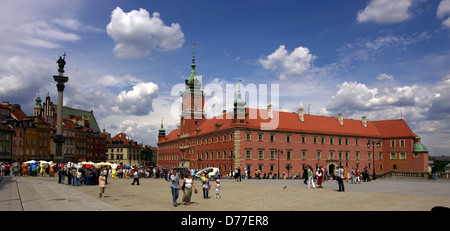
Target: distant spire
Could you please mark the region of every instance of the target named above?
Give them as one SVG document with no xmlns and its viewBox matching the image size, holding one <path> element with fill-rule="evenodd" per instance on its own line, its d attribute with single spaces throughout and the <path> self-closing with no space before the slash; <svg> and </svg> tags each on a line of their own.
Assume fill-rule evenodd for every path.
<svg viewBox="0 0 450 231">
<path fill-rule="evenodd" d="M 194 52 L 195 47 L 195 43 L 193 43 L 193 49 L 192 58 L 192 62 L 191 66 L 194 71 L 196 66 L 195 61 L 195 50 Z"/>
<path fill-rule="evenodd" d="M 163 126 L 163 118 L 162 116 L 161 123 L 161 128 L 159 130 L 159 136 L 165 136 L 165 130 Z"/>
<path fill-rule="evenodd" d="M 239 80 L 238 87 L 238 97 L 240 100 L 241 96 L 240 87 L 241 80 Z"/>
</svg>

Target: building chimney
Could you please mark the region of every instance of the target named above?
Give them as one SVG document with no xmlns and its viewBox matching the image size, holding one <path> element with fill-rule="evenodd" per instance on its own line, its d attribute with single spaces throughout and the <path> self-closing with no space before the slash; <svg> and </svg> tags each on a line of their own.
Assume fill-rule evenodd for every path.
<svg viewBox="0 0 450 231">
<path fill-rule="evenodd" d="M 273 119 L 273 115 L 272 106 L 270 103 L 267 107 L 268 117 L 271 119 Z"/>
<path fill-rule="evenodd" d="M 301 122 L 304 122 L 304 115 L 303 108 L 300 108 L 298 111 L 298 115 Z"/>
<path fill-rule="evenodd" d="M 363 116 L 362 119 L 362 125 L 365 127 L 367 127 L 367 121 L 366 116 Z"/>
<path fill-rule="evenodd" d="M 338 121 L 341 126 L 343 126 L 343 115 L 341 112 L 338 116 Z"/>
</svg>

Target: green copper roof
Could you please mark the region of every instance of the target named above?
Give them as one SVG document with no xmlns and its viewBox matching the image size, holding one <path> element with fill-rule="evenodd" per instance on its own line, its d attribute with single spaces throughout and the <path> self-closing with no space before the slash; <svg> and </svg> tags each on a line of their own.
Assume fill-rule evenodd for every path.
<svg viewBox="0 0 450 231">
<path fill-rule="evenodd" d="M 163 117 L 161 120 L 161 129 L 160 127 L 159 132 L 165 132 L 165 130 L 163 126 Z"/>
<path fill-rule="evenodd" d="M 36 104 L 35 102 L 34 108 L 41 108 L 41 100 L 39 96 L 37 96 L 37 98 L 35 100 Z"/>
<path fill-rule="evenodd" d="M 90 127 L 96 131 L 101 132 L 101 131 L 98 125 L 95 117 L 93 113 L 93 111 L 86 111 L 69 107 L 63 106 L 63 118 L 71 116 L 79 116 L 83 115 L 85 116 L 89 116 L 90 120 Z M 53 106 L 55 112 L 57 112 L 57 105 L 55 104 Z"/>
<path fill-rule="evenodd" d="M 426 146 L 420 143 L 415 143 L 414 145 L 413 152 L 428 152 L 427 148 L 425 147 Z"/>
<path fill-rule="evenodd" d="M 196 65 L 195 63 L 195 59 L 194 48 L 195 44 L 194 43 L 193 49 L 191 69 L 191 72 L 189 76 L 185 81 L 186 86 L 190 88 L 191 89 L 199 89 L 201 85 L 201 81 L 197 74 L 195 70 Z"/>
<path fill-rule="evenodd" d="M 234 100 L 234 106 L 237 107 L 244 107 L 246 104 L 245 100 L 241 98 L 240 86 L 240 82 L 237 84 L 239 85 L 238 88 L 238 95 L 237 99 Z"/>
</svg>

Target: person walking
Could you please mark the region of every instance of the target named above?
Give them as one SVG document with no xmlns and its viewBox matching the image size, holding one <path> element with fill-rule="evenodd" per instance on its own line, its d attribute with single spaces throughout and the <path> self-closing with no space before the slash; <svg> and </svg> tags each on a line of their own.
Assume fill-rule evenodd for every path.
<svg viewBox="0 0 450 231">
<path fill-rule="evenodd" d="M 312 169 L 312 167 L 308 167 L 308 188 L 309 190 L 311 183 L 314 189 L 315 189 L 314 178 L 313 180 L 314 175 Z"/>
<path fill-rule="evenodd" d="M 105 178 L 103 171 L 102 174 L 101 172 L 98 180 L 99 184 L 98 188 L 99 186 L 99 197 L 100 199 L 103 195 L 105 191 L 106 185 L 106 176 Z"/>
<path fill-rule="evenodd" d="M 193 187 L 195 191 L 193 192 L 197 193 L 197 190 L 193 181 L 190 174 L 189 174 L 186 176 L 188 177 L 183 180 L 183 184 L 182 189 L 184 185 L 183 193 L 184 191 L 184 193 L 182 201 L 186 204 L 184 205 L 189 205 L 191 201 L 192 193 L 192 189 Z"/>
<path fill-rule="evenodd" d="M 177 207 L 177 200 L 179 196 L 180 185 L 179 184 L 179 179 L 176 171 L 173 171 L 172 175 L 170 177 L 171 181 L 171 185 L 170 186 L 172 195 L 173 203 L 174 207 Z"/>
<path fill-rule="evenodd" d="M 136 181 L 138 186 L 139 184 L 140 186 L 139 179 L 139 175 L 137 170 L 135 170 L 133 176 L 134 176 L 133 183 L 130 185 L 134 185 L 135 183 Z"/>
<path fill-rule="evenodd" d="M 304 184 L 307 184 L 308 178 L 308 174 L 307 167 L 305 167 L 304 166 L 303 171 Z"/>
<path fill-rule="evenodd" d="M 344 192 L 345 190 L 343 180 L 344 174 L 344 170 L 341 165 L 340 165 L 338 169 L 336 170 L 337 176 L 338 186 L 339 184 L 339 190 L 337 191 L 340 191 Z"/>
</svg>

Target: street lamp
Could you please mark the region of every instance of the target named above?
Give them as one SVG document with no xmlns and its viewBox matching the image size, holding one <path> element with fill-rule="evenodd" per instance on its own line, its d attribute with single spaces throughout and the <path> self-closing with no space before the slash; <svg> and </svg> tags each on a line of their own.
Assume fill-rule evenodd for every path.
<svg viewBox="0 0 450 231">
<path fill-rule="evenodd" d="M 376 144 L 377 148 L 379 148 L 381 143 L 380 142 L 372 141 L 369 140 L 367 144 L 367 147 L 370 148 L 372 144 L 373 152 L 372 151 L 373 164 L 373 180 L 377 179 L 376 178 L 375 173 L 375 151 L 374 149 Z"/>
<path fill-rule="evenodd" d="M 284 154 L 282 153 L 284 152 L 280 149 L 277 149 L 276 151 L 278 158 L 278 173 L 277 178 L 281 177 L 280 176 L 279 160 L 280 155 Z"/>
</svg>

